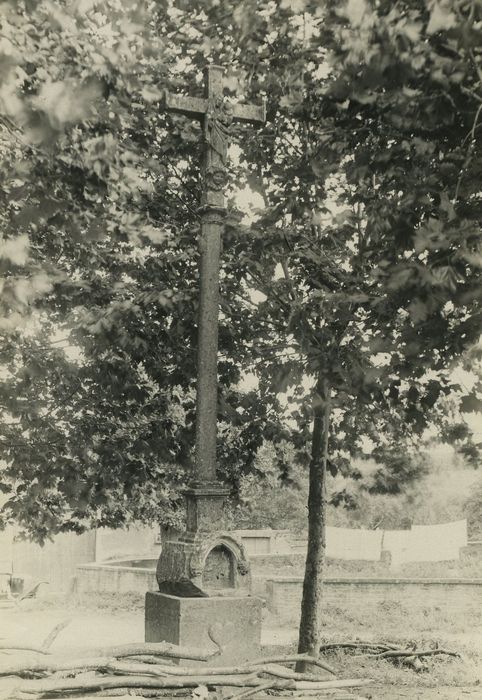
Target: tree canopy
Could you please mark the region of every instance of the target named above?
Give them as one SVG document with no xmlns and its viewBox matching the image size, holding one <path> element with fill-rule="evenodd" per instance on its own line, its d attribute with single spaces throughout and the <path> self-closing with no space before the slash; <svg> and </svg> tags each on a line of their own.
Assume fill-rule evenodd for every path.
<svg viewBox="0 0 482 700">
<path fill-rule="evenodd" d="M 256 468 L 255 454 L 264 440 L 289 439 L 308 461 L 312 413 L 331 400 L 329 458 L 332 471 L 349 470 L 362 438 L 385 450 L 424 429 L 442 399 L 454 388 L 449 368 L 480 336 L 481 104 L 480 9 L 475 2 L 328 0 L 210 2 L 51 2 L 4 2 L 0 95 L 2 174 L 2 366 L 1 406 L 2 486 L 8 497 L 2 512 L 40 538 L 59 530 L 143 520 L 179 521 L 179 490 L 189 471 L 193 437 L 197 288 L 197 249 L 201 132 L 195 121 L 163 112 L 163 91 L 200 94 L 203 66 L 210 61 L 226 66 L 225 94 L 253 101 L 266 97 L 268 121 L 260 131 L 235 127 L 221 282 L 219 475 L 235 488 L 240 474 Z M 264 203 L 247 218 L 236 193 L 246 187 Z M 238 382 L 247 370 L 257 377 L 256 389 L 242 392 Z M 467 391 L 465 408 L 480 409 L 479 394 Z M 280 405 L 279 393 L 288 393 L 288 407 Z"/>
</svg>

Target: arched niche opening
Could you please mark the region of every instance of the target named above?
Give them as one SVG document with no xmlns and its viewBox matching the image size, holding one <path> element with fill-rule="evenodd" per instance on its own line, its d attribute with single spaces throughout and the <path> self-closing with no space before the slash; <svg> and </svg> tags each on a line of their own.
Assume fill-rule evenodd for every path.
<svg viewBox="0 0 482 700">
<path fill-rule="evenodd" d="M 235 588 L 235 559 L 231 550 L 223 544 L 218 544 L 210 550 L 205 560 L 204 569 L 202 579 L 202 587 L 206 589 L 217 590 L 231 588 Z"/>
</svg>

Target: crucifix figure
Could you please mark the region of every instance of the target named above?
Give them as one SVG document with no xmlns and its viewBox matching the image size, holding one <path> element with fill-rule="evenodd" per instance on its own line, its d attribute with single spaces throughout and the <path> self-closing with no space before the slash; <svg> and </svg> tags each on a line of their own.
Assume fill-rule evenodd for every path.
<svg viewBox="0 0 482 700">
<path fill-rule="evenodd" d="M 217 357 L 218 349 L 219 281 L 221 239 L 224 223 L 225 207 L 224 188 L 227 180 L 226 163 L 230 124 L 235 120 L 254 123 L 265 122 L 265 105 L 258 106 L 230 103 L 223 98 L 223 68 L 210 64 L 205 70 L 205 98 L 190 97 L 167 93 L 165 97 L 165 105 L 167 110 L 198 118 L 202 123 L 204 146 L 202 171 L 203 183 L 201 206 L 200 270 L 200 293 L 198 333 L 197 401 L 196 422 L 195 472 L 191 487 L 187 493 L 187 530 L 191 532 L 217 527 L 225 497 L 228 492 L 217 482 L 216 473 L 217 407 L 218 399 Z"/>
</svg>

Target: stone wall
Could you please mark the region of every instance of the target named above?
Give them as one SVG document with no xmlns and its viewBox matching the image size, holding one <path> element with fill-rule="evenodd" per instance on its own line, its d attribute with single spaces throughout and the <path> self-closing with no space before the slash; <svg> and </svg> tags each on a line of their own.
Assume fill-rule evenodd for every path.
<svg viewBox="0 0 482 700">
<path fill-rule="evenodd" d="M 263 529 L 239 529 L 232 532 L 242 543 L 249 558 L 253 555 L 259 556 L 270 554 L 287 554 L 293 551 L 293 544 L 296 536 L 288 530 L 275 530 L 268 528 Z"/>
<path fill-rule="evenodd" d="M 410 610 L 437 608 L 466 615 L 479 611 L 482 607 L 482 579 L 381 579 L 359 578 L 330 578 L 324 581 L 323 602 L 328 607 L 335 606 L 341 608 L 348 613 L 357 613 L 363 605 L 364 610 L 374 610 L 384 603 L 400 604 Z M 292 624 L 297 625 L 299 621 L 302 589 L 302 577 L 277 577 L 266 581 L 266 595 L 268 609 L 282 625 Z"/>
<path fill-rule="evenodd" d="M 101 562 L 111 560 L 117 560 L 143 557 L 157 559 L 160 553 L 161 547 L 159 540 L 159 527 L 140 526 L 125 528 L 115 530 L 107 528 L 100 528 L 96 530 L 96 542 L 95 557 L 90 561 Z"/>
<path fill-rule="evenodd" d="M 77 567 L 76 592 L 97 592 L 122 593 L 135 592 L 143 594 L 147 591 L 158 591 L 155 568 L 140 568 L 103 564 L 84 564 Z"/>
<path fill-rule="evenodd" d="M 478 560 L 482 559 L 482 540 L 472 540 L 467 543 L 467 546 L 462 548 L 460 552 L 460 556 L 461 560 L 465 562 L 469 562 L 472 560 Z"/>
<path fill-rule="evenodd" d="M 42 546 L 32 542 L 15 539 L 16 531 L 12 528 L 0 538 L 0 595 L 9 582 L 11 576 L 25 579 L 28 585 L 36 583 L 41 580 L 49 582 L 48 587 L 40 587 L 39 596 L 51 593 L 68 591 L 77 573 L 77 566 L 84 564 L 119 559 L 123 560 L 139 558 L 156 560 L 160 552 L 160 543 L 156 541 L 158 537 L 159 528 L 138 526 L 127 529 L 112 530 L 105 528 L 89 531 L 79 535 L 75 533 L 62 533 L 55 536 L 52 541 L 48 541 Z"/>
<path fill-rule="evenodd" d="M 281 571 L 284 576 L 298 577 L 303 575 L 305 560 L 305 555 L 300 553 L 294 553 L 290 554 L 252 554 L 248 557 L 251 569 L 251 589 L 253 594 L 265 597 L 266 591 L 266 581 L 272 577 L 277 577 Z"/>
<path fill-rule="evenodd" d="M 49 585 L 40 587 L 38 595 L 40 596 L 55 592 L 68 591 L 77 573 L 77 566 L 82 563 L 94 561 L 95 555 L 95 532 L 91 531 L 79 535 L 74 533 L 63 533 L 56 535 L 53 541 L 47 541 L 43 546 L 27 541 L 14 541 L 12 548 L 12 573 L 14 577 L 25 578 L 27 586 L 45 580 Z"/>
</svg>

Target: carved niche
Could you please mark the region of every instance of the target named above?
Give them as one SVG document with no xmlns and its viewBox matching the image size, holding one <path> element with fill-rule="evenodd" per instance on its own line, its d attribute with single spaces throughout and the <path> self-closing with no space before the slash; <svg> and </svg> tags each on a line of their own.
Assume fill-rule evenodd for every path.
<svg viewBox="0 0 482 700">
<path fill-rule="evenodd" d="M 209 551 L 204 564 L 204 570 L 202 576 L 202 587 L 207 589 L 214 590 L 233 588 L 235 587 L 235 575 L 234 566 L 235 564 L 233 554 L 224 544 L 219 544 Z"/>
<path fill-rule="evenodd" d="M 204 537 L 201 545 L 194 548 L 189 561 L 189 573 L 194 583 L 204 590 L 227 594 L 230 590 L 237 594 L 249 594 L 250 586 L 250 566 L 244 548 L 240 542 L 228 533 L 214 533 L 209 537 Z"/>
</svg>

